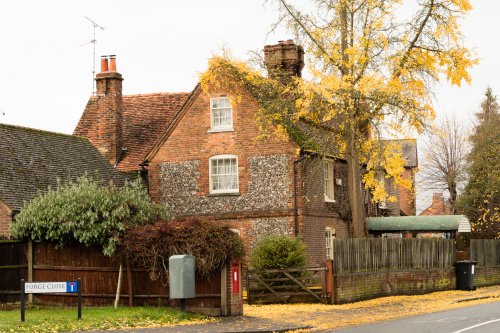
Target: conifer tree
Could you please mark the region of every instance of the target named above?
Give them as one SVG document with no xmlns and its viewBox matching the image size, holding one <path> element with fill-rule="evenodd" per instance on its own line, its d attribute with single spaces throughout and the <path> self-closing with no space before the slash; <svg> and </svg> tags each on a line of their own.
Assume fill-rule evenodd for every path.
<svg viewBox="0 0 500 333">
<path fill-rule="evenodd" d="M 480 238 L 500 238 L 500 117 L 500 107 L 494 94 L 491 88 L 487 88 L 484 101 L 481 104 L 481 109 L 476 115 L 477 119 L 477 123 L 470 138 L 472 147 L 468 159 L 470 164 L 468 170 L 468 181 L 463 194 L 459 200 L 460 210 L 467 215 L 473 226 L 473 237 Z"/>
</svg>

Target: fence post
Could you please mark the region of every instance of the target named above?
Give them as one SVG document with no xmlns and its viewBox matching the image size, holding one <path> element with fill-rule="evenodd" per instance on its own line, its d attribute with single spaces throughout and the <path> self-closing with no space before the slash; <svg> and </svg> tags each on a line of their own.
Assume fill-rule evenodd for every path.
<svg viewBox="0 0 500 333">
<path fill-rule="evenodd" d="M 329 304 L 333 304 L 334 302 L 334 279 L 333 264 L 333 260 L 328 258 L 325 262 L 326 271 L 325 274 L 326 293 L 329 298 Z"/>
<path fill-rule="evenodd" d="M 34 263 L 33 262 L 33 241 L 29 238 L 27 245 L 27 279 L 28 283 L 33 281 L 33 267 Z M 29 294 L 28 297 L 28 304 L 32 304 L 33 302 L 33 294 Z"/>
<path fill-rule="evenodd" d="M 128 294 L 128 302 L 130 307 L 134 306 L 133 305 L 133 289 L 132 272 L 130 262 L 128 257 L 127 256 L 126 261 L 127 276 Z"/>
<path fill-rule="evenodd" d="M 83 279 L 79 278 L 77 280 L 78 289 L 77 300 L 77 316 L 78 320 L 80 320 L 82 316 L 82 304 L 81 306 L 82 300 L 82 286 L 83 288 L 82 280 Z"/>
</svg>

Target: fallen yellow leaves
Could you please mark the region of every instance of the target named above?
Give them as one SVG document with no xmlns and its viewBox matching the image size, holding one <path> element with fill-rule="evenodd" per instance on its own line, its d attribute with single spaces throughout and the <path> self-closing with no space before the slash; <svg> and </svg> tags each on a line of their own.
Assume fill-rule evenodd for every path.
<svg viewBox="0 0 500 333">
<path fill-rule="evenodd" d="M 496 301 L 500 301 L 500 286 L 484 287 L 474 291 L 447 291 L 415 296 L 395 296 L 379 298 L 371 300 L 341 305 L 307 304 L 294 304 L 256 305 L 244 305 L 244 315 L 297 325 L 306 325 L 320 329 L 332 329 L 369 323 L 447 310 Z"/>
</svg>

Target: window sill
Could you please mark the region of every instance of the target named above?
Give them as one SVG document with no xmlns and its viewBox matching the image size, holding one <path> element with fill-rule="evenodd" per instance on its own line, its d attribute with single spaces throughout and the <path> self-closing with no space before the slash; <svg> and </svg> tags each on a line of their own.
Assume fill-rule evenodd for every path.
<svg viewBox="0 0 500 333">
<path fill-rule="evenodd" d="M 210 129 L 209 128 L 208 133 L 212 133 L 227 132 L 234 132 L 234 128 L 222 128 L 218 129 Z"/>
<path fill-rule="evenodd" d="M 326 199 L 325 197 L 324 202 L 327 203 L 336 203 L 336 200 L 334 199 Z"/>
<path fill-rule="evenodd" d="M 240 192 L 226 192 L 222 193 L 211 193 L 207 195 L 210 197 L 227 196 L 239 196 L 240 194 Z"/>
</svg>

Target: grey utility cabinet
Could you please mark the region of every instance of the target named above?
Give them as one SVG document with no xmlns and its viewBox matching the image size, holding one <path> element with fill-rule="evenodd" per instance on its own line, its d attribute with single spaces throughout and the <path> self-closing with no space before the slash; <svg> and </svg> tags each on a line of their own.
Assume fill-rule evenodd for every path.
<svg viewBox="0 0 500 333">
<path fill-rule="evenodd" d="M 169 258 L 169 294 L 170 299 L 180 299 L 195 298 L 195 258 L 190 255 L 174 255 Z"/>
</svg>

